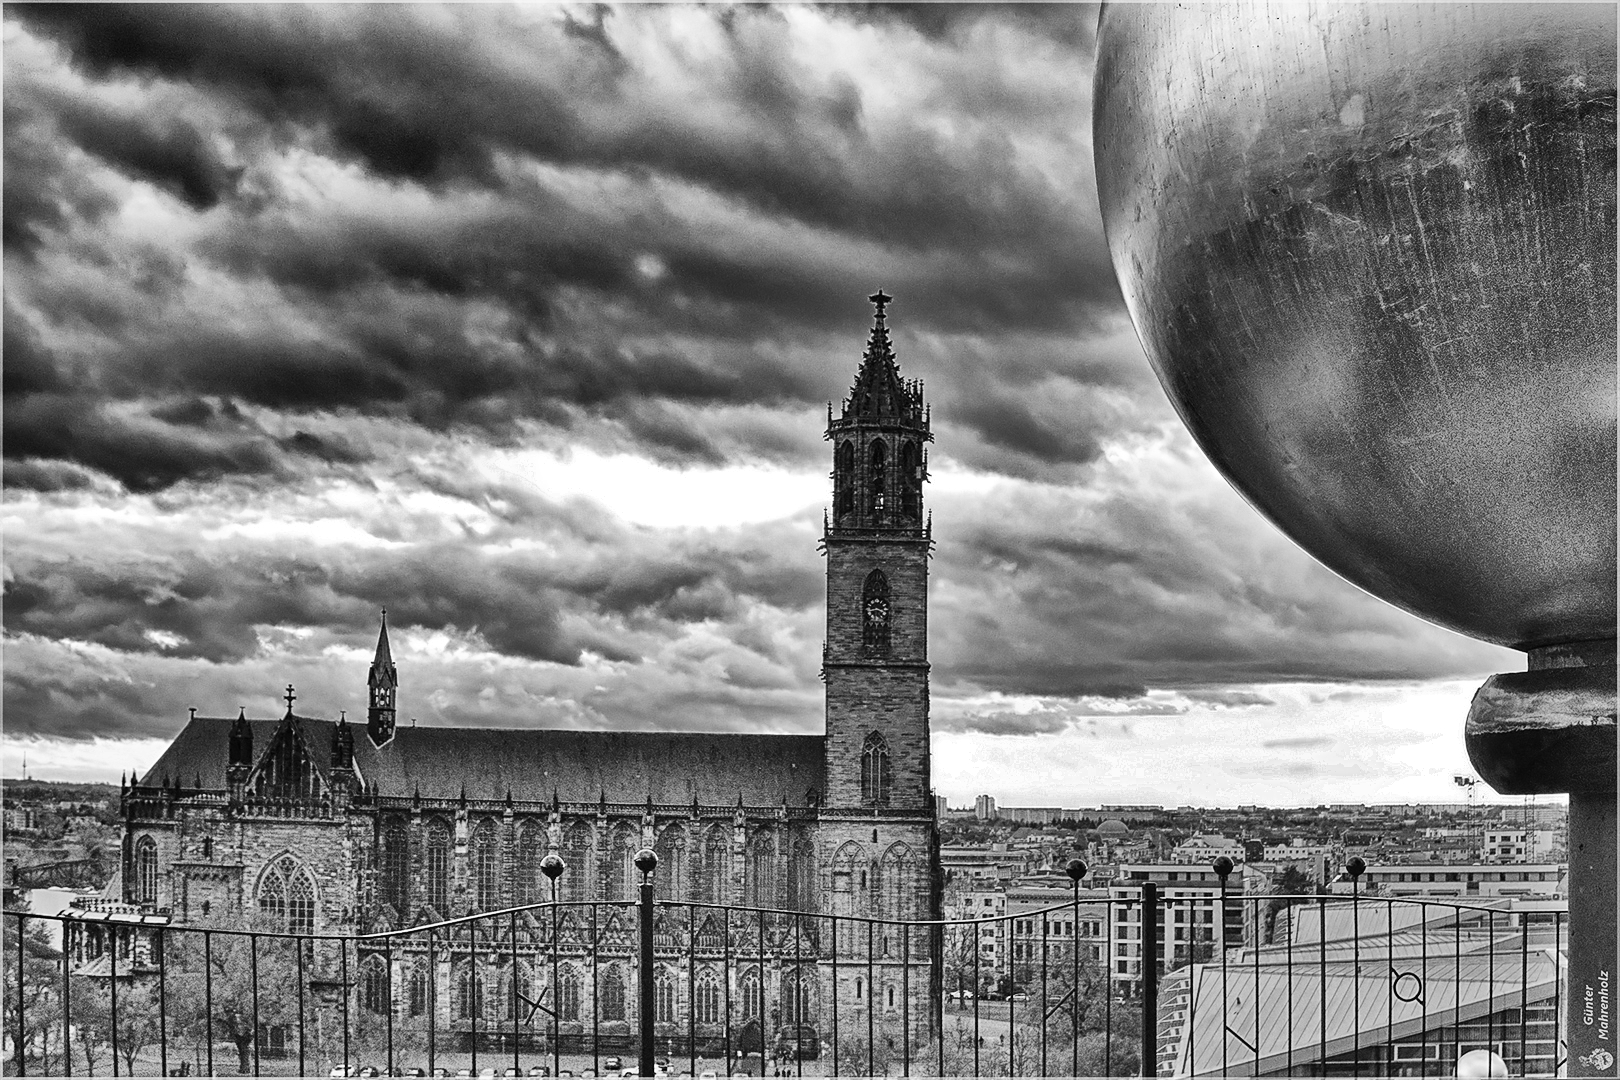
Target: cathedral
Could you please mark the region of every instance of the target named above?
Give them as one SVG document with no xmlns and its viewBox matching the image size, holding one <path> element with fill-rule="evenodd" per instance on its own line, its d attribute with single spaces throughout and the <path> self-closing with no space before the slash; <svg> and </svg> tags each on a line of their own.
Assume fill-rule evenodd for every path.
<svg viewBox="0 0 1620 1080">
<path fill-rule="evenodd" d="M 123 900 L 171 913 L 177 924 L 250 921 L 315 934 L 369 934 L 552 901 L 631 901 L 639 878 L 632 857 L 646 846 L 660 857 L 654 879 L 659 899 L 883 919 L 939 918 L 941 880 L 930 764 L 927 578 L 932 539 L 923 503 L 930 421 L 920 382 L 901 379 L 886 326 L 887 295 L 878 292 L 873 326 L 849 397 L 827 416 L 834 490 L 821 544 L 827 566 L 824 735 L 795 735 L 397 726 L 398 700 L 410 687 L 391 654 L 385 613 L 369 675 L 365 726 L 300 715 L 292 686 L 279 719 L 193 717 L 145 776 L 124 790 Z M 903 954 L 884 935 L 876 963 L 832 973 L 826 965 L 783 973 L 779 964 L 728 970 L 727 1010 L 766 1040 L 773 1022 L 763 1001 L 790 1001 L 774 1020 L 815 1026 L 830 994 L 853 1007 L 927 1014 L 927 943 L 908 940 Z M 628 1021 L 636 1003 L 577 982 L 589 967 L 598 983 L 614 977 L 611 965 L 558 965 L 537 955 L 507 976 L 533 986 L 550 978 L 563 1032 Z M 410 987 L 406 1012 L 438 1009 L 449 1029 L 470 1021 L 476 1039 L 480 977 L 401 951 L 388 986 Z M 684 970 L 659 1018 L 697 1032 L 718 1019 L 698 996 L 715 972 Z M 540 868 L 547 855 L 559 855 L 565 868 L 553 885 Z M 783 998 L 783 978 L 801 985 Z"/>
</svg>

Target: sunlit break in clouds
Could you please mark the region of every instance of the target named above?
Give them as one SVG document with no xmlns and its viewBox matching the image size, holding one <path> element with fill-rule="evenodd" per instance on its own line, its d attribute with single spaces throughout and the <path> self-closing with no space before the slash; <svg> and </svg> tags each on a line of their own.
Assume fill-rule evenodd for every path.
<svg viewBox="0 0 1620 1080">
<path fill-rule="evenodd" d="M 1245 505 L 1206 464 L 1165 402 L 1126 318 L 1098 223 L 1089 129 L 1094 9 L 1065 5 L 881 7 L 11 6 L 5 8 L 5 772 L 104 780 L 148 766 L 189 713 L 273 716 L 290 681 L 307 716 L 360 711 L 379 609 L 390 611 L 403 724 L 809 732 L 821 730 L 824 579 L 817 543 L 829 494 L 826 407 L 849 392 L 879 286 L 896 297 L 890 323 L 903 375 L 924 380 L 933 406 L 931 644 L 936 787 L 958 805 L 984 789 L 1009 804 L 1302 802 L 1453 798 L 1468 693 L 1489 672 L 1522 668 L 1522 657 L 1436 629 L 1358 592 L 1315 564 Z"/>
</svg>

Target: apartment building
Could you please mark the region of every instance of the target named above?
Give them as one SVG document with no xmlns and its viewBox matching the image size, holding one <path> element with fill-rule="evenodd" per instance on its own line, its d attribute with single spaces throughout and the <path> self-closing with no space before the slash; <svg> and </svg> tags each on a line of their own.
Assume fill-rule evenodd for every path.
<svg viewBox="0 0 1620 1080">
<path fill-rule="evenodd" d="M 1039 978 L 1043 967 L 1050 973 L 1056 965 L 1073 963 L 1078 948 L 1080 963 L 1101 965 L 1106 962 L 1110 923 L 1108 890 L 1083 890 L 1077 895 L 1072 889 L 1041 884 L 1037 885 L 1014 885 L 1006 893 L 1006 910 L 1009 917 L 1011 973 L 1016 984 Z"/>
<path fill-rule="evenodd" d="M 1355 890 L 1389 896 L 1458 897 L 1466 898 L 1548 896 L 1562 894 L 1567 867 L 1557 863 L 1525 863 L 1509 864 L 1460 863 L 1456 864 L 1370 865 L 1355 886 L 1349 881 L 1334 882 L 1328 887 L 1334 893 L 1349 893 Z"/>
<path fill-rule="evenodd" d="M 1159 971 L 1172 970 L 1191 962 L 1218 957 L 1221 950 L 1241 942 L 1244 929 L 1243 878 L 1235 874 L 1224 886 L 1207 862 L 1201 865 L 1173 863 L 1122 864 L 1119 877 L 1109 889 L 1114 901 L 1108 953 L 1111 978 L 1124 994 L 1139 994 L 1143 977 L 1144 931 L 1142 904 L 1126 902 L 1140 899 L 1142 882 L 1155 882 L 1159 887 L 1156 939 Z"/>
</svg>

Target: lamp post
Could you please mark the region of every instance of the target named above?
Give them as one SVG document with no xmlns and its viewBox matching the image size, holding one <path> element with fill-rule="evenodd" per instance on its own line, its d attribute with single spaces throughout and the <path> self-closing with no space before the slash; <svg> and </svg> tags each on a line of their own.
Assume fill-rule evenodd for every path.
<svg viewBox="0 0 1620 1080">
<path fill-rule="evenodd" d="M 642 876 L 639 892 L 639 948 L 640 967 L 638 984 L 639 994 L 639 1075 L 643 1077 L 655 1076 L 654 1015 L 654 893 L 653 874 L 660 860 L 651 848 L 643 848 L 634 855 L 634 865 Z"/>
</svg>

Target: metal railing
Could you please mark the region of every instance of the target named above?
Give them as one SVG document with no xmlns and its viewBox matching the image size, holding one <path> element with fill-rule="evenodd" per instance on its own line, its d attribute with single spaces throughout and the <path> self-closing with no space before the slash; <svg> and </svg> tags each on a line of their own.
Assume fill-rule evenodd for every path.
<svg viewBox="0 0 1620 1080">
<path fill-rule="evenodd" d="M 40 1075 L 323 1074 L 374 1066 L 387 1075 L 615 1075 L 1030 1075 L 1454 1075 L 1465 1053 L 1496 1053 L 1511 1075 L 1555 1075 L 1562 1066 L 1564 912 L 1509 910 L 1504 904 L 1393 897 L 1229 894 L 1175 882 L 1114 883 L 1105 894 L 1079 890 L 1084 864 L 1070 863 L 1070 893 L 1053 903 L 978 919 L 916 920 L 655 899 L 653 852 L 640 852 L 637 900 L 558 901 L 559 858 L 543 861 L 553 900 L 379 933 L 336 935 L 279 926 L 181 926 L 149 915 L 5 913 L 5 1062 L 11 1071 Z M 280 912 L 295 923 L 313 912 Z"/>
</svg>

